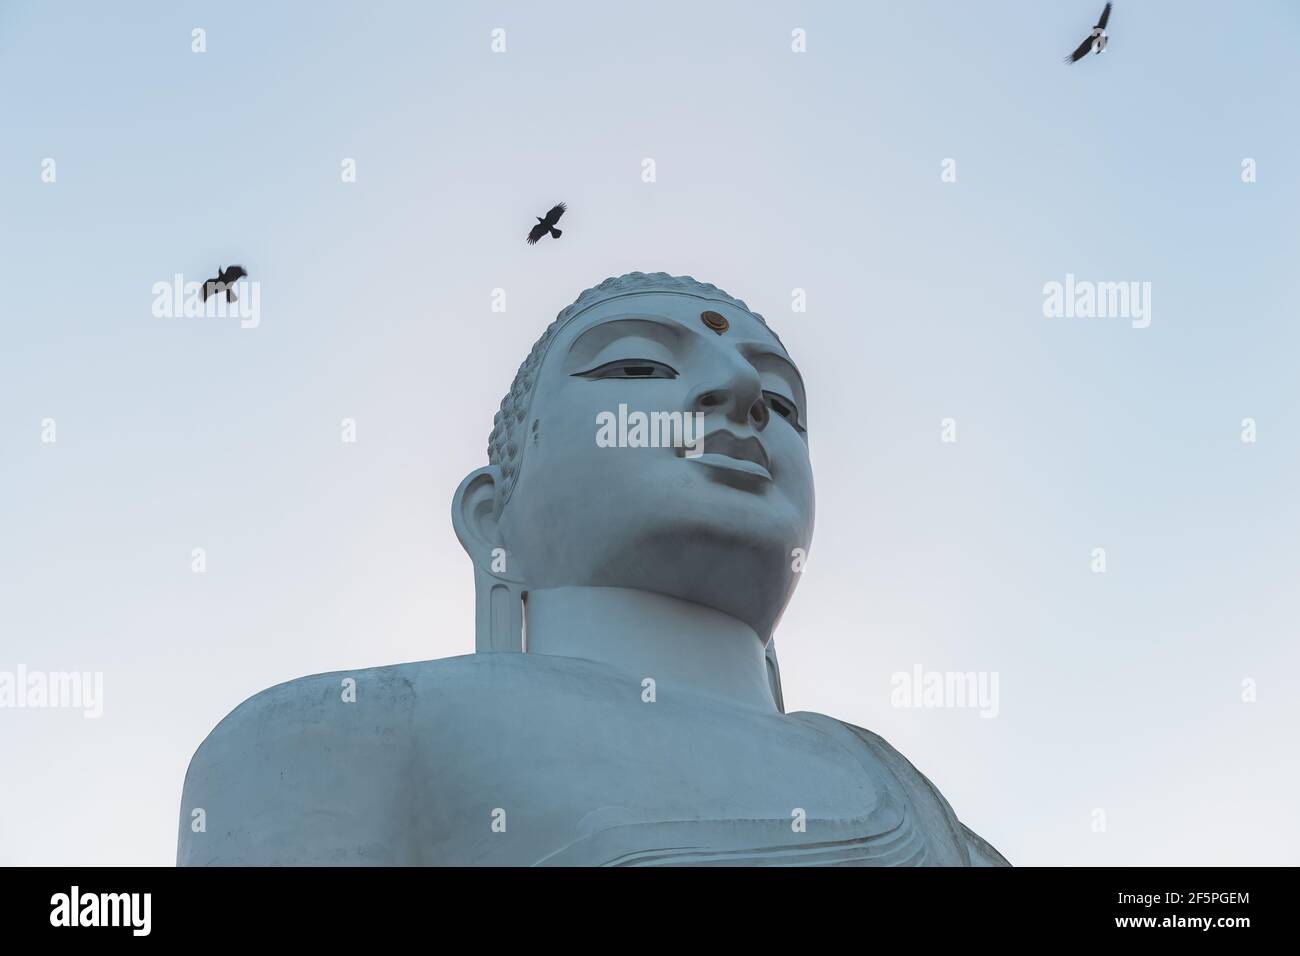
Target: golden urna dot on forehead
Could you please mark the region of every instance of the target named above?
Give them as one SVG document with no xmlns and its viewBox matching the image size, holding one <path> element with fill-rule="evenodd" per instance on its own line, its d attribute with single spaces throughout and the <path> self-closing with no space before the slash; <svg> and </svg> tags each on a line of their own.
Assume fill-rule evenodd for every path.
<svg viewBox="0 0 1300 956">
<path fill-rule="evenodd" d="M 700 318 L 707 327 L 719 334 L 725 333 L 729 326 L 728 320 L 718 312 L 709 310 L 701 313 Z"/>
</svg>

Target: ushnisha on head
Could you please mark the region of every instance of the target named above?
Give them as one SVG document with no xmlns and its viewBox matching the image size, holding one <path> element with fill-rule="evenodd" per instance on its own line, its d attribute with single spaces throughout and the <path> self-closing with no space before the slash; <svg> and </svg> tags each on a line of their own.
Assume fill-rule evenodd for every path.
<svg viewBox="0 0 1300 956">
<path fill-rule="evenodd" d="M 701 604 L 740 619 L 767 641 L 798 581 L 792 551 L 810 548 L 815 501 L 807 441 L 807 399 L 801 377 L 775 333 L 744 302 L 694 278 L 634 272 L 600 282 L 563 310 L 534 345 L 496 415 L 488 446 L 489 465 L 470 474 L 458 488 L 453 504 L 453 524 L 476 569 L 479 650 L 520 650 L 521 598 L 530 591 L 555 588 L 608 587 L 644 590 Z M 637 431 L 638 412 L 650 428 Z"/>
</svg>

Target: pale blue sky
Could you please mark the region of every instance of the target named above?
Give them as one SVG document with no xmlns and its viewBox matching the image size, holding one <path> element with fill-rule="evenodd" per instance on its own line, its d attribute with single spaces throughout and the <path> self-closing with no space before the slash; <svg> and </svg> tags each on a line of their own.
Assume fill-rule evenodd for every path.
<svg viewBox="0 0 1300 956">
<path fill-rule="evenodd" d="M 260 688 L 305 674 L 467 653 L 473 649 L 471 574 L 447 515 L 459 478 L 483 463 L 493 412 L 536 336 L 584 287 L 631 269 L 691 274 L 745 299 L 777 329 L 807 381 L 819 524 L 808 572 L 778 634 L 788 708 L 820 711 L 881 732 L 939 786 L 962 818 L 1017 864 L 1300 863 L 1295 732 L 1300 601 L 1300 388 L 1297 384 L 1300 8 L 1290 3 L 1118 2 L 1106 55 L 1062 66 L 1101 9 L 1098 2 L 503 4 L 10 3 L 0 4 L 0 269 L 5 294 L 0 374 L 0 669 L 103 670 L 106 715 L 0 710 L 0 863 L 170 864 L 183 774 L 193 749 L 224 714 Z M 152 317 L 150 286 L 179 272 L 197 281 L 237 260 L 261 283 L 261 326 Z M 914 666 L 1000 673 L 1000 716 L 890 708 L 889 675 Z M 1042 286 L 1066 277 L 1152 282 L 1153 323 L 1042 317 Z M 565 199 L 564 240 L 524 246 L 532 216 Z M 340 418 L 357 419 L 358 443 L 339 442 Z M 941 418 L 957 419 L 959 442 L 939 443 Z M 1258 680 L 1259 703 L 1240 703 L 1241 679 Z M 1109 572 L 1089 572 L 1092 548 L 1107 548 Z M 192 548 L 207 548 L 209 572 L 190 573 Z M 40 443 L 40 421 L 57 419 L 58 444 Z M 1259 421 L 1256 445 L 1238 440 L 1245 416 Z M 507 54 L 489 52 L 492 28 L 507 29 Z M 792 28 L 807 29 L 807 54 L 790 52 Z M 1258 183 L 1240 182 L 1242 158 L 1258 161 Z M 190 52 L 192 28 L 206 28 L 208 53 Z M 790 311 L 792 288 L 807 289 L 808 312 Z M 357 159 L 358 182 L 339 181 L 344 157 Z M 57 183 L 39 181 L 45 157 L 57 160 Z M 640 181 L 644 157 L 657 161 L 657 183 Z M 507 290 L 507 312 L 489 311 L 495 287 Z M 946 157 L 957 160 L 957 183 L 939 181 Z M 1092 832 L 1092 809 L 1107 811 L 1107 833 Z"/>
</svg>

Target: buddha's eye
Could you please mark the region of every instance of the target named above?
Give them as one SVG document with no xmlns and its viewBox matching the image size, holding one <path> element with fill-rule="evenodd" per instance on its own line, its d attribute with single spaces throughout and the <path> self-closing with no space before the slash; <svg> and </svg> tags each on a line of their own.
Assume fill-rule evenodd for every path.
<svg viewBox="0 0 1300 956">
<path fill-rule="evenodd" d="M 805 431 L 799 423 L 797 410 L 791 402 L 778 394 L 764 390 L 763 394 L 767 404 L 772 411 L 788 421 L 800 432 Z"/>
<path fill-rule="evenodd" d="M 628 359 L 612 361 L 585 372 L 573 373 L 578 377 L 593 379 L 644 379 L 649 378 L 672 379 L 677 377 L 677 371 L 664 363 L 646 359 Z"/>
</svg>

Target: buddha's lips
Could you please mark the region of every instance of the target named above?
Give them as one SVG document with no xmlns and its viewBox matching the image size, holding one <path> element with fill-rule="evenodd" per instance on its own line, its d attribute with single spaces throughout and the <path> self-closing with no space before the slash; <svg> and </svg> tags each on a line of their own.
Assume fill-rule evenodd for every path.
<svg viewBox="0 0 1300 956">
<path fill-rule="evenodd" d="M 756 464 L 766 471 L 770 471 L 770 459 L 761 441 L 753 436 L 738 436 L 724 429 L 719 429 L 706 435 L 702 443 L 702 454 L 719 455 Z M 679 449 L 679 454 L 683 454 L 685 449 Z"/>
</svg>

